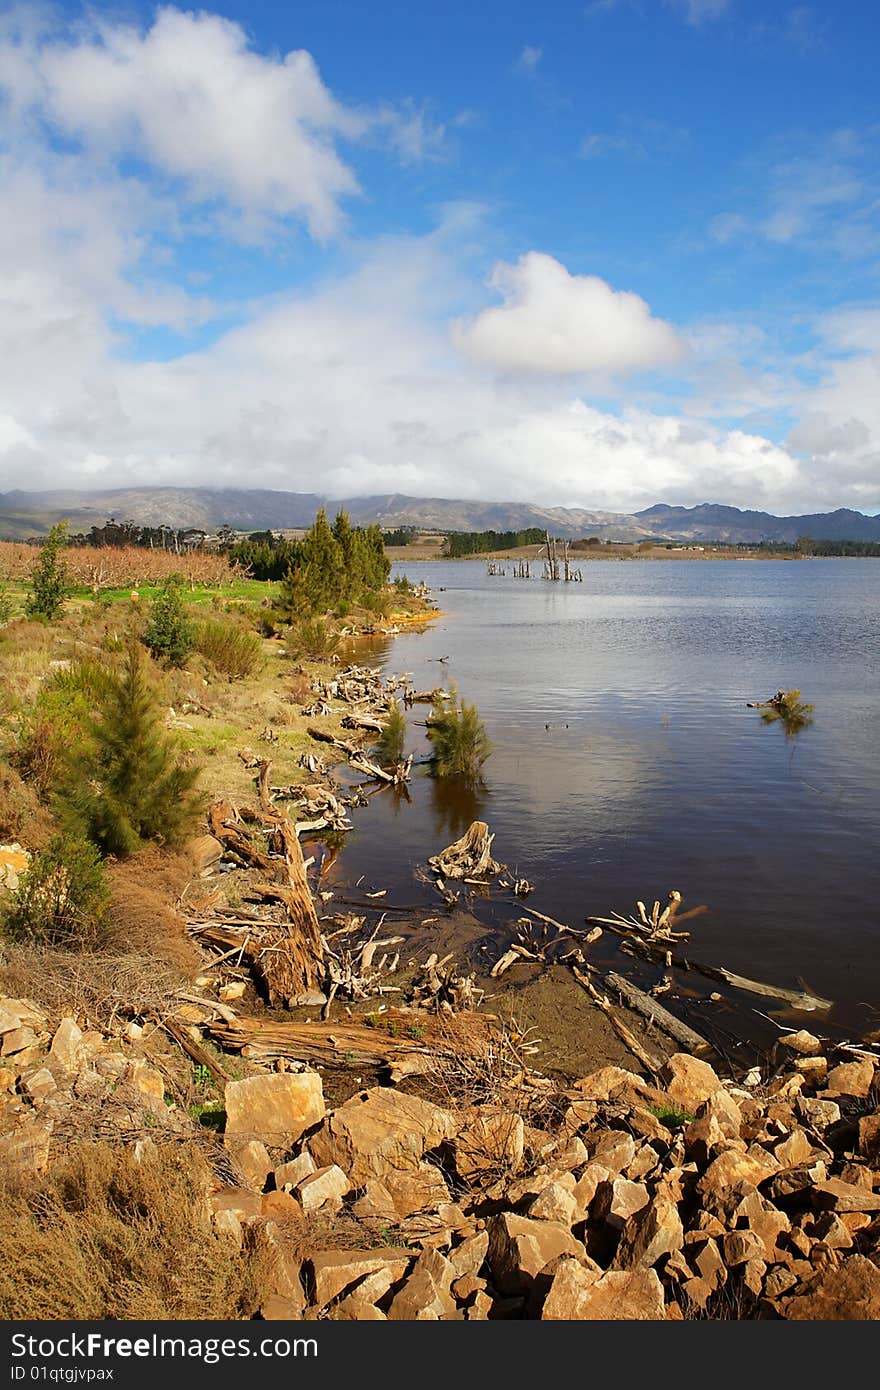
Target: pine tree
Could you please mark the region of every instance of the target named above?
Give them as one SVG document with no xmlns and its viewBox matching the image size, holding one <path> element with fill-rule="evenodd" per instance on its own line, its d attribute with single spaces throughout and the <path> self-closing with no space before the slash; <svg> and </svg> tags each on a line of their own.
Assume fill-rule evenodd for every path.
<svg viewBox="0 0 880 1390">
<path fill-rule="evenodd" d="M 62 521 L 52 527 L 31 572 L 32 589 L 24 607 L 27 617 L 51 621 L 62 612 L 66 587 L 66 573 L 60 553 L 66 543 L 68 522 Z"/>
<path fill-rule="evenodd" d="M 171 577 L 165 581 L 152 605 L 150 621 L 144 635 L 144 642 L 155 657 L 165 660 L 169 666 L 182 667 L 192 652 L 195 644 L 195 628 L 184 610 L 179 581 Z"/>
<path fill-rule="evenodd" d="M 86 834 L 103 852 L 123 856 L 137 851 L 147 839 L 170 844 L 180 842 L 193 827 L 202 801 L 194 789 L 200 769 L 180 766 L 173 746 L 163 730 L 158 699 L 150 685 L 138 647 L 133 643 L 128 650 L 122 672 L 109 680 L 90 725 L 88 743 L 73 757 L 59 797 L 62 817 Z"/>
<path fill-rule="evenodd" d="M 467 783 L 479 783 L 482 767 L 493 749 L 476 706 L 459 700 L 456 686 L 451 684 L 448 702 L 440 695 L 435 699 L 427 729 L 427 736 L 432 748 L 432 775 L 439 778 L 456 777 Z"/>
</svg>

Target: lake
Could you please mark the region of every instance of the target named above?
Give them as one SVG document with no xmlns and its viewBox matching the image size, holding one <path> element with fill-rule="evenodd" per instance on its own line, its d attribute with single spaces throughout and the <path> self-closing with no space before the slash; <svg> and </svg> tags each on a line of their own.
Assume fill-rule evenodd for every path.
<svg viewBox="0 0 880 1390">
<path fill-rule="evenodd" d="M 388 900 L 437 906 L 437 894 L 414 878 L 414 868 L 481 817 L 496 835 L 493 853 L 537 886 L 529 905 L 580 928 L 586 915 L 633 911 L 636 900 L 664 900 L 673 887 L 684 894 L 684 909 L 705 902 L 708 910 L 691 923 L 693 957 L 792 988 L 800 981 L 836 1002 L 831 1020 L 841 1031 L 880 1028 L 880 561 L 820 559 L 801 561 L 584 562 L 582 583 L 554 583 L 488 575 L 485 561 L 397 565 L 396 572 L 428 583 L 445 615 L 427 630 L 380 643 L 366 659 L 393 672 L 409 671 L 419 689 L 455 681 L 463 698 L 476 701 L 494 745 L 481 790 L 471 795 L 432 780 L 423 767 L 414 771 L 409 803 L 385 791 L 356 817 L 337 870 L 349 884 L 389 889 Z M 815 708 L 812 725 L 793 739 L 746 706 L 783 688 L 798 687 Z M 519 911 L 509 902 L 476 907 L 504 941 Z M 593 958 L 627 964 L 607 933 Z M 423 731 L 413 725 L 408 748 L 426 753 Z M 741 995 L 743 1009 L 773 1009 L 772 1002 Z M 410 717 L 422 721 L 429 707 L 416 705 Z"/>
</svg>

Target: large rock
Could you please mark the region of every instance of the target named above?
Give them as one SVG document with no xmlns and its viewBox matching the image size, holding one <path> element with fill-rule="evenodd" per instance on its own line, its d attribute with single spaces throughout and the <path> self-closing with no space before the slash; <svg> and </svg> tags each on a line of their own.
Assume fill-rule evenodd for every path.
<svg viewBox="0 0 880 1390">
<path fill-rule="evenodd" d="M 347 1176 L 336 1164 L 320 1169 L 303 1179 L 296 1188 L 296 1194 L 305 1212 L 324 1208 L 336 1211 L 341 1205 L 342 1199 L 351 1189 L 351 1184 Z"/>
<path fill-rule="evenodd" d="M 709 1064 L 689 1054 L 679 1053 L 669 1058 L 664 1067 L 663 1076 L 670 1102 L 695 1115 L 700 1106 L 722 1088 L 721 1080 Z"/>
<path fill-rule="evenodd" d="M 665 1320 L 663 1289 L 654 1270 L 612 1271 L 600 1274 L 585 1267 L 574 1258 L 564 1258 L 559 1261 L 543 1306 L 542 1319 L 548 1320 Z"/>
<path fill-rule="evenodd" d="M 861 1098 L 867 1097 L 873 1084 L 875 1068 L 873 1063 L 868 1057 L 836 1066 L 828 1073 L 824 1092 L 829 1096 L 840 1095 Z"/>
<path fill-rule="evenodd" d="M 314 1252 L 310 1258 L 311 1275 L 315 1306 L 322 1308 L 368 1275 L 381 1271 L 387 1274 L 387 1288 L 402 1279 L 413 1258 L 412 1251 L 390 1247 L 382 1250 L 327 1250 Z"/>
<path fill-rule="evenodd" d="M 614 1261 L 614 1268 L 624 1270 L 649 1269 L 663 1256 L 681 1248 L 684 1236 L 677 1204 L 664 1195 L 656 1195 L 651 1201 L 629 1220 L 624 1229 Z"/>
<path fill-rule="evenodd" d="M 372 1088 L 359 1093 L 329 1115 L 321 1129 L 310 1140 L 311 1153 L 319 1167 L 336 1163 L 346 1171 L 355 1187 L 363 1186 L 372 1178 L 383 1178 L 389 1170 L 418 1168 L 424 1154 L 455 1134 L 456 1121 L 449 1112 L 429 1102 L 408 1094 L 385 1088 Z"/>
<path fill-rule="evenodd" d="M 420 1255 L 411 1273 L 399 1291 L 395 1294 L 388 1311 L 388 1320 L 438 1320 L 454 1316 L 457 1310 L 456 1303 L 450 1291 L 455 1272 L 453 1267 L 438 1251 L 428 1250 Z"/>
<path fill-rule="evenodd" d="M 528 1292 L 537 1276 L 551 1261 L 564 1254 L 585 1258 L 585 1249 L 566 1226 L 556 1222 L 534 1220 L 506 1212 L 493 1217 L 489 1224 L 488 1259 L 495 1285 L 502 1294 L 516 1295 Z"/>
<path fill-rule="evenodd" d="M 353 1204 L 352 1211 L 360 1218 L 378 1218 L 388 1221 L 404 1220 L 419 1213 L 437 1213 L 441 1207 L 450 1202 L 450 1192 L 439 1169 L 428 1163 L 421 1163 L 417 1168 L 408 1170 L 388 1170 L 383 1179 L 371 1179 L 365 1184 L 363 1195 Z"/>
<path fill-rule="evenodd" d="M 0 1136 L 0 1171 L 23 1176 L 37 1175 L 43 1172 L 48 1163 L 52 1130 L 52 1121 L 29 1120 L 7 1135 Z"/>
<path fill-rule="evenodd" d="M 647 1187 L 641 1183 L 633 1182 L 618 1176 L 611 1181 L 600 1183 L 590 1207 L 590 1215 L 603 1221 L 613 1229 L 623 1230 L 629 1220 L 648 1204 L 650 1197 Z"/>
<path fill-rule="evenodd" d="M 69 1071 L 75 1071 L 83 1057 L 83 1034 L 74 1018 L 67 1016 L 62 1019 L 51 1044 L 50 1054 L 62 1067 Z"/>
<path fill-rule="evenodd" d="M 837 1268 L 831 1268 L 822 1272 L 805 1293 L 786 1299 L 779 1305 L 784 1317 L 791 1320 L 880 1320 L 880 1269 L 870 1260 L 859 1254 L 848 1258 Z"/>
<path fill-rule="evenodd" d="M 226 1135 L 260 1139 L 270 1146 L 288 1148 L 308 1130 L 325 1118 L 325 1108 L 321 1078 L 317 1072 L 307 1071 L 300 1073 L 259 1074 L 239 1081 L 228 1082 L 225 1089 Z"/>
<path fill-rule="evenodd" d="M 815 1206 L 821 1210 L 831 1210 L 837 1212 L 853 1212 L 866 1213 L 880 1210 L 880 1194 L 860 1184 L 846 1182 L 836 1178 L 831 1178 L 826 1181 L 818 1183 L 813 1190 L 812 1199 Z"/>
<path fill-rule="evenodd" d="M 811 1056 L 821 1054 L 822 1046 L 820 1040 L 806 1030 L 802 1030 L 784 1035 L 779 1039 L 780 1045 L 788 1048 L 797 1054 Z"/>
</svg>

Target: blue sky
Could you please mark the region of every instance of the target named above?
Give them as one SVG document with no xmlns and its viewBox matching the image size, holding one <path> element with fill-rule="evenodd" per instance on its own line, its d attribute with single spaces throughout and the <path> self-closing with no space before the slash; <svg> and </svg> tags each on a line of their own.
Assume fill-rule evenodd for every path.
<svg viewBox="0 0 880 1390">
<path fill-rule="evenodd" d="M 656 502 L 721 501 L 776 510 L 880 509 L 880 127 L 876 75 L 880 16 L 868 0 L 809 5 L 761 0 L 591 0 L 547 5 L 325 1 L 321 3 L 218 5 L 202 11 L 140 5 L 0 6 L 0 488 L 148 484 L 261 486 L 344 495 L 401 492 L 632 510 Z"/>
</svg>

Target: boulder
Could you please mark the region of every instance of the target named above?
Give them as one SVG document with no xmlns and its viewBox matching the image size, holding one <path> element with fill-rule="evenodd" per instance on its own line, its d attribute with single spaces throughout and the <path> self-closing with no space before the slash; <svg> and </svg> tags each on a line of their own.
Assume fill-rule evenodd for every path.
<svg viewBox="0 0 880 1390">
<path fill-rule="evenodd" d="M 491 1218 L 488 1228 L 489 1239 L 488 1259 L 495 1286 L 503 1294 L 517 1295 L 528 1292 L 537 1276 L 547 1264 L 561 1254 L 568 1254 L 577 1258 L 586 1255 L 583 1245 L 575 1239 L 568 1228 L 560 1223 L 534 1220 L 506 1212 Z"/>
<path fill-rule="evenodd" d="M 240 1222 L 256 1219 L 262 1214 L 262 1204 L 260 1196 L 252 1191 L 237 1187 L 222 1187 L 210 1197 L 210 1204 L 215 1214 L 227 1211 L 232 1212 Z"/>
<path fill-rule="evenodd" d="M 750 1152 L 743 1153 L 735 1148 L 722 1153 L 710 1163 L 697 1184 L 697 1190 L 702 1196 L 726 1197 L 730 1190 L 740 1188 L 745 1184 L 757 1186 L 776 1171 L 777 1165 L 770 1155 Z"/>
<path fill-rule="evenodd" d="M 622 1174 L 634 1160 L 636 1146 L 633 1137 L 625 1131 L 615 1130 L 608 1130 L 601 1133 L 597 1141 L 590 1146 L 590 1161 L 601 1164 L 615 1174 Z"/>
<path fill-rule="evenodd" d="M 427 1250 L 419 1256 L 412 1271 L 401 1288 L 395 1295 L 388 1310 L 388 1320 L 438 1320 L 450 1317 L 456 1313 L 456 1303 L 451 1291 L 451 1285 L 455 1275 L 454 1267 L 437 1251 Z"/>
<path fill-rule="evenodd" d="M 868 1057 L 836 1066 L 828 1073 L 824 1093 L 829 1097 L 837 1095 L 854 1097 L 861 1099 L 867 1097 L 873 1084 L 875 1071 L 873 1062 Z"/>
<path fill-rule="evenodd" d="M 382 1271 L 388 1276 L 387 1288 L 401 1280 L 412 1262 L 413 1252 L 403 1248 L 389 1247 L 381 1250 L 320 1250 L 312 1253 L 309 1263 L 315 1304 L 319 1309 L 324 1307 L 367 1275 Z"/>
<path fill-rule="evenodd" d="M 278 1294 L 297 1305 L 301 1314 L 307 1304 L 301 1277 L 301 1261 L 291 1248 L 282 1227 L 274 1221 L 267 1220 L 263 1226 L 263 1236 L 268 1253 L 268 1266 L 264 1295 Z"/>
<path fill-rule="evenodd" d="M 275 1186 L 279 1189 L 294 1187 L 305 1178 L 316 1171 L 316 1166 L 308 1149 L 304 1149 L 296 1158 L 282 1164 L 275 1168 L 274 1173 Z"/>
<path fill-rule="evenodd" d="M 477 1276 L 488 1254 L 489 1238 L 487 1231 L 483 1230 L 471 1236 L 467 1237 L 454 1249 L 449 1253 L 449 1260 L 455 1270 L 458 1277 L 470 1275 Z"/>
<path fill-rule="evenodd" d="M 547 1320 L 666 1320 L 662 1286 L 654 1270 L 611 1271 L 601 1274 L 586 1268 L 574 1258 L 563 1258 L 558 1263 L 542 1308 L 542 1319 Z"/>
<path fill-rule="evenodd" d="M 351 1181 L 338 1165 L 334 1164 L 319 1169 L 302 1180 L 296 1187 L 296 1194 L 305 1212 L 323 1208 L 338 1209 L 341 1205 L 342 1199 L 351 1189 Z"/>
<path fill-rule="evenodd" d="M 670 1101 L 682 1109 L 694 1114 L 701 1105 L 722 1088 L 722 1082 L 709 1064 L 689 1054 L 678 1053 L 668 1059 L 663 1070 L 663 1076 Z"/>
<path fill-rule="evenodd" d="M 641 1183 L 632 1182 L 621 1177 L 616 1177 L 599 1185 L 590 1207 L 590 1217 L 602 1220 L 614 1229 L 621 1230 L 626 1226 L 627 1222 L 648 1204 L 650 1197 L 647 1187 Z"/>
<path fill-rule="evenodd" d="M 684 1234 L 677 1204 L 665 1196 L 654 1195 L 650 1202 L 632 1217 L 625 1226 L 613 1263 L 615 1269 L 629 1270 L 650 1268 L 664 1255 L 681 1248 Z"/>
<path fill-rule="evenodd" d="M 880 1210 L 880 1192 L 875 1192 L 861 1184 L 849 1183 L 837 1178 L 830 1178 L 823 1182 L 819 1182 L 813 1187 L 811 1196 L 814 1206 L 821 1210 L 829 1210 L 837 1212 L 853 1212 L 866 1213 Z"/>
<path fill-rule="evenodd" d="M 860 1153 L 872 1161 L 880 1161 L 880 1111 L 860 1118 L 858 1130 Z"/>
<path fill-rule="evenodd" d="M 325 1110 L 321 1078 L 317 1072 L 306 1071 L 299 1073 L 266 1073 L 227 1083 L 225 1088 L 226 1134 L 261 1139 L 268 1145 L 287 1148 L 294 1143 L 308 1130 L 324 1118 Z"/>
<path fill-rule="evenodd" d="M 555 1181 L 548 1184 L 530 1206 L 528 1214 L 531 1219 L 559 1222 L 570 1227 L 579 1216 L 579 1205 L 571 1189 Z"/>
<path fill-rule="evenodd" d="M 83 1034 L 74 1018 L 67 1016 L 62 1019 L 51 1043 L 50 1055 L 67 1071 L 75 1071 L 81 1062 L 83 1054 Z"/>
<path fill-rule="evenodd" d="M 841 1117 L 840 1109 L 835 1102 L 818 1098 L 814 1099 L 799 1097 L 797 1103 L 798 1113 L 801 1119 L 816 1130 L 823 1131 L 839 1121 Z"/>
<path fill-rule="evenodd" d="M 257 1192 L 262 1192 L 272 1165 L 267 1149 L 261 1141 L 230 1134 L 225 1139 L 225 1145 L 236 1175 L 245 1186 Z"/>
<path fill-rule="evenodd" d="M 0 1171 L 25 1176 L 37 1175 L 43 1172 L 48 1164 L 52 1129 L 52 1120 L 44 1122 L 34 1119 L 20 1125 L 10 1133 L 0 1136 Z"/>
<path fill-rule="evenodd" d="M 798 1054 L 809 1056 L 818 1055 L 822 1050 L 822 1044 L 820 1040 L 806 1030 L 802 1030 L 784 1035 L 779 1039 L 779 1044 Z"/>
<path fill-rule="evenodd" d="M 321 1128 L 310 1141 L 310 1151 L 320 1167 L 336 1163 L 346 1171 L 355 1187 L 363 1186 L 371 1178 L 383 1178 L 391 1170 L 417 1169 L 424 1154 L 455 1134 L 456 1121 L 449 1112 L 427 1101 L 399 1091 L 377 1087 L 359 1093 L 329 1115 Z"/>
<path fill-rule="evenodd" d="M 266 1296 L 261 1306 L 259 1315 L 263 1320 L 290 1321 L 302 1320 L 303 1305 L 301 1300 L 273 1293 Z"/>
<path fill-rule="evenodd" d="M 854 1255 L 844 1260 L 840 1267 L 823 1270 L 805 1292 L 784 1300 L 779 1306 L 783 1316 L 790 1320 L 880 1320 L 880 1270 L 872 1261 L 861 1255 Z"/>
<path fill-rule="evenodd" d="M 46 1099 L 57 1091 L 57 1084 L 54 1076 L 48 1068 L 44 1067 L 30 1074 L 22 1081 L 22 1088 L 33 1101 L 38 1102 Z"/>
</svg>

